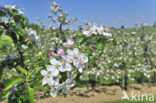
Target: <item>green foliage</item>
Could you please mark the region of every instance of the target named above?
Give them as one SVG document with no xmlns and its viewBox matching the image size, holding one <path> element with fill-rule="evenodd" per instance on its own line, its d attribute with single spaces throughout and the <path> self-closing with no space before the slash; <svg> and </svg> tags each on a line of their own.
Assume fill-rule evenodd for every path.
<svg viewBox="0 0 156 103">
<path fill-rule="evenodd" d="M 28 94 L 28 98 L 30 102 L 30 103 L 34 103 L 34 100 L 33 99 L 35 95 L 35 90 L 32 88 L 28 86 L 27 89 Z"/>
<path fill-rule="evenodd" d="M 22 66 L 17 66 L 17 70 L 21 71 L 20 72 L 25 74 L 26 76 L 27 74 L 27 70 L 21 67 Z"/>
<path fill-rule="evenodd" d="M 18 84 L 24 81 L 23 78 L 24 77 L 19 76 L 17 77 L 12 77 L 8 82 L 8 84 L 6 84 L 4 89 L 2 90 L 6 91 L 13 87 L 15 84 Z"/>
<path fill-rule="evenodd" d="M 0 12 L 0 17 L 6 17 L 6 16 L 5 12 L 1 11 Z"/>
<path fill-rule="evenodd" d="M 0 50 L 4 51 L 2 52 L 7 52 L 8 51 L 14 46 L 13 43 L 12 39 L 8 36 L 4 35 L 0 36 Z"/>
</svg>

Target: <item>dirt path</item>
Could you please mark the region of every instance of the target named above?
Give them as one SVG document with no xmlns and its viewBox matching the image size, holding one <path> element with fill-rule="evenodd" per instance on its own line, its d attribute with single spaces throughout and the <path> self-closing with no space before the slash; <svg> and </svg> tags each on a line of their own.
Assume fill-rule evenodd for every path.
<svg viewBox="0 0 156 103">
<path fill-rule="evenodd" d="M 100 103 L 105 101 L 120 100 L 122 96 L 123 98 L 123 92 L 122 94 L 123 90 L 119 87 L 121 86 L 101 86 L 96 88 L 96 91 L 92 91 L 88 90 L 85 88 L 75 88 L 75 89 L 70 91 L 70 92 L 66 97 L 65 99 L 64 96 L 60 95 L 56 96 L 58 97 L 52 98 L 54 97 L 49 97 L 43 98 L 43 93 L 36 93 L 39 95 L 40 99 L 36 100 L 35 99 L 35 103 L 98 103 L 98 102 Z M 133 84 L 128 86 L 128 91 L 126 91 L 128 95 L 132 95 L 130 93 L 132 92 L 137 93 L 150 95 L 148 94 L 156 94 L 156 86 L 150 86 L 150 88 L 148 84 L 139 85 Z M 3 102 L 1 103 L 6 103 L 4 102 Z"/>
<path fill-rule="evenodd" d="M 96 91 L 90 91 L 85 88 L 77 88 L 73 90 L 70 91 L 70 95 L 69 93 L 66 98 L 63 98 L 65 97 L 60 95 L 55 98 L 50 97 L 38 100 L 36 100 L 36 103 L 94 103 L 107 101 L 118 100 L 120 100 L 122 96 L 123 98 L 123 92 L 122 94 L 123 90 L 118 86 L 109 86 L 111 87 L 105 86 L 100 86 L 102 87 L 98 87 L 97 86 Z M 148 87 L 150 86 L 146 84 L 140 85 L 132 84 L 134 85 L 129 85 L 128 88 L 127 94 L 130 95 L 131 95 L 130 93 L 132 92 L 137 93 L 150 95 L 148 94 L 156 94 L 156 86 L 154 86 Z"/>
</svg>

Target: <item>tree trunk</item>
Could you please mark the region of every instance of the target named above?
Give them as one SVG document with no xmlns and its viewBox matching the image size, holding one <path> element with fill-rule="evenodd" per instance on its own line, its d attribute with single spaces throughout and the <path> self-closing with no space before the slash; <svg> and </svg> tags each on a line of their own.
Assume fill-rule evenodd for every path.
<svg viewBox="0 0 156 103">
<path fill-rule="evenodd" d="M 154 85 L 156 85 L 156 71 L 154 71 Z"/>
<path fill-rule="evenodd" d="M 126 62 L 123 58 L 123 82 L 122 86 L 123 84 L 123 89 L 126 90 L 127 90 L 127 71 Z M 124 59 L 125 57 L 125 51 L 127 44 L 125 40 L 124 42 L 123 55 Z"/>
<path fill-rule="evenodd" d="M 127 90 L 127 72 L 126 74 L 127 70 L 125 63 L 124 61 L 123 66 L 123 89 L 126 90 Z"/>
<path fill-rule="evenodd" d="M 95 80 L 91 80 L 92 90 L 95 91 L 96 84 Z"/>
<path fill-rule="evenodd" d="M 87 91 L 89 88 L 89 84 L 88 80 L 86 81 Z"/>
</svg>

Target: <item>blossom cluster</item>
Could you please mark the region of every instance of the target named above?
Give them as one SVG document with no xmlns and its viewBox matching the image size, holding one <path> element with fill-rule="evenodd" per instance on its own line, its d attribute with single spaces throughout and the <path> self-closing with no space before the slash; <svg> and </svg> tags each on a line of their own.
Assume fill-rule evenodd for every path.
<svg viewBox="0 0 156 103">
<path fill-rule="evenodd" d="M 0 6 L 0 9 L 4 11 L 6 13 L 8 13 L 9 8 L 10 9 L 19 11 L 17 12 L 22 15 L 23 14 L 23 10 L 21 9 L 19 9 L 15 6 L 17 5 L 7 5 L 3 6 Z"/>
<path fill-rule="evenodd" d="M 112 34 L 108 33 L 109 29 L 108 28 L 104 28 L 104 26 L 102 25 L 98 26 L 98 25 L 94 23 L 95 24 L 87 23 L 86 29 L 82 31 L 84 35 L 89 36 L 94 35 L 92 34 L 97 35 L 102 35 L 110 38 L 111 36 L 112 38 Z"/>
<path fill-rule="evenodd" d="M 75 85 L 74 80 L 74 75 L 78 70 L 80 74 L 81 73 L 82 73 L 85 66 L 88 61 L 88 59 L 83 53 L 79 52 L 78 48 L 71 49 L 67 49 L 66 54 L 64 50 L 65 49 L 60 48 L 57 50 L 57 54 L 55 56 L 51 54 L 52 57 L 50 59 L 50 65 L 47 66 L 46 70 L 41 70 L 41 73 L 44 77 L 42 81 L 42 84 L 45 85 L 47 84 L 51 88 L 50 91 L 50 95 L 54 97 L 57 95 L 57 91 L 61 90 L 62 89 L 63 94 L 67 94 L 69 92 L 70 88 L 74 86 Z M 65 73 L 66 73 L 67 77 L 66 75 L 67 79 L 64 82 L 60 81 L 62 75 L 60 74 Z M 70 46 L 73 45 L 69 43 L 68 46 L 66 45 L 65 45 L 66 43 L 64 45 L 68 47 L 69 46 Z M 66 41 L 69 42 L 69 41 L 70 40 Z M 70 41 L 72 41 L 71 39 Z M 64 76 L 63 78 L 65 78 Z"/>
<path fill-rule="evenodd" d="M 52 12 L 57 13 L 57 12 L 62 11 L 62 10 L 61 6 L 56 3 L 57 2 L 53 2 L 52 1 L 51 6 L 50 8 Z"/>
<path fill-rule="evenodd" d="M 41 37 L 37 35 L 36 30 L 34 30 L 30 28 L 29 29 L 27 28 L 25 29 L 27 33 L 27 36 L 33 38 L 31 39 L 35 40 L 36 45 L 39 47 L 41 46 L 40 38 Z"/>
<path fill-rule="evenodd" d="M 50 9 L 51 11 L 54 15 L 49 14 L 48 17 L 49 18 L 50 18 L 52 22 L 56 23 L 58 20 L 58 22 L 63 24 L 64 25 L 70 24 L 78 20 L 78 18 L 72 18 L 68 20 L 67 17 L 68 17 L 68 13 L 63 11 L 62 7 L 55 2 L 52 2 L 51 5 Z"/>
</svg>

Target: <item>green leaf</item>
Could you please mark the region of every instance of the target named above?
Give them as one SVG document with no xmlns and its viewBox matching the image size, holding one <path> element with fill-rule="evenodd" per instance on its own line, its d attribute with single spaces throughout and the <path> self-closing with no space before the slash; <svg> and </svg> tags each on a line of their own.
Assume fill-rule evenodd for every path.
<svg viewBox="0 0 156 103">
<path fill-rule="evenodd" d="M 3 33 L 3 31 L 0 27 L 0 37 Z"/>
<path fill-rule="evenodd" d="M 7 84 L 5 86 L 4 91 L 5 91 L 9 89 L 14 86 L 14 85 L 22 82 L 23 81 L 24 81 L 22 77 L 14 77 L 12 78 L 11 78 Z"/>
<path fill-rule="evenodd" d="M 31 80 L 31 76 L 34 74 L 38 73 L 38 72 L 43 68 L 39 67 L 37 68 L 36 68 L 28 72 L 28 76 L 27 77 L 29 82 Z"/>
<path fill-rule="evenodd" d="M 25 29 L 20 29 L 22 34 L 25 35 L 26 35 L 26 33 Z"/>
<path fill-rule="evenodd" d="M 77 47 L 77 45 L 78 44 L 74 43 L 74 47 Z"/>
<path fill-rule="evenodd" d="M 0 11 L 0 17 L 6 17 L 6 14 L 2 11 Z"/>
<path fill-rule="evenodd" d="M 29 87 L 27 87 L 28 97 L 28 98 L 30 102 L 30 103 L 34 103 L 34 100 L 33 99 L 35 95 L 35 90 L 33 88 Z"/>
<path fill-rule="evenodd" d="M 28 86 L 29 96 L 33 97 L 35 94 L 35 90 L 33 88 L 29 87 Z"/>
<path fill-rule="evenodd" d="M 21 67 L 22 66 L 17 66 L 17 70 L 18 70 L 26 75 L 27 75 L 27 70 Z"/>
<path fill-rule="evenodd" d="M 2 98 L 8 98 L 8 97 L 10 94 L 10 92 L 4 92 Z"/>
<path fill-rule="evenodd" d="M 15 22 L 20 23 L 21 21 L 21 16 L 19 15 L 15 15 L 14 18 Z"/>
<path fill-rule="evenodd" d="M 77 76 L 77 74 L 74 74 L 73 78 L 74 80 Z"/>
<path fill-rule="evenodd" d="M 12 12 L 13 16 L 17 15 L 18 14 L 18 10 L 14 9 L 12 9 Z"/>
<path fill-rule="evenodd" d="M 83 42 L 84 38 L 80 38 L 79 43 L 81 44 Z"/>
<path fill-rule="evenodd" d="M 86 52 L 83 54 L 88 57 L 90 55 Z"/>
<path fill-rule="evenodd" d="M 113 38 L 113 45 L 116 46 L 117 44 L 117 40 L 116 42 L 115 38 Z"/>
<path fill-rule="evenodd" d="M 19 100 L 18 103 L 22 103 L 23 102 Z"/>
<path fill-rule="evenodd" d="M 97 48 L 98 46 L 99 52 L 99 56 L 103 53 L 104 47 L 107 42 L 108 44 L 108 39 L 106 37 L 102 37 L 98 39 L 96 43 Z"/>
<path fill-rule="evenodd" d="M 98 43 L 97 44 L 98 49 L 99 47 L 100 52 L 103 52 L 104 48 L 104 45 L 106 45 L 102 42 Z"/>
<path fill-rule="evenodd" d="M 94 56 L 89 56 L 89 60 L 92 62 L 94 62 Z"/>
</svg>

